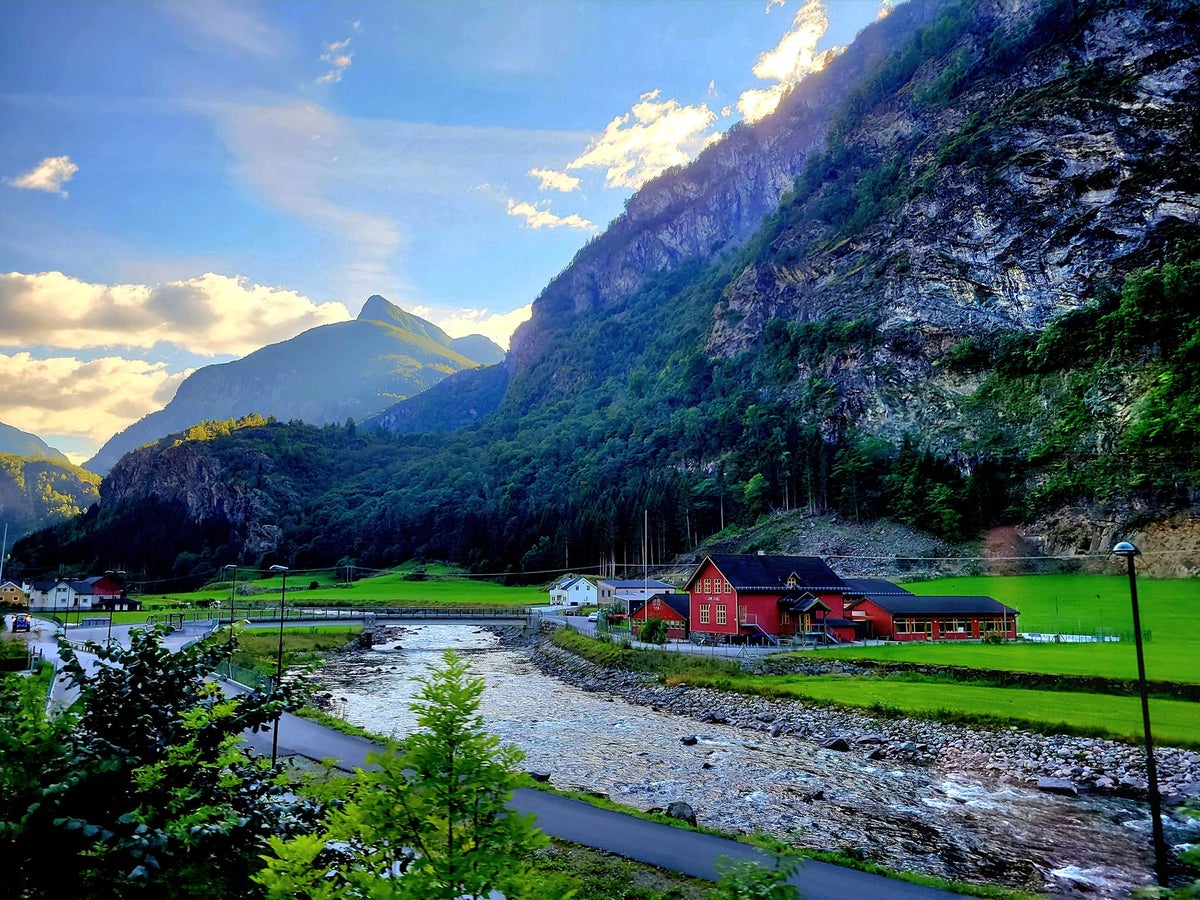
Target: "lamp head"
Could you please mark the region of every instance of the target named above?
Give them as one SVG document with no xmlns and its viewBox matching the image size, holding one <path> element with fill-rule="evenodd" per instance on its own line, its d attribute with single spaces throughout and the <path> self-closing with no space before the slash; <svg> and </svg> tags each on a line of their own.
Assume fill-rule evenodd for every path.
<svg viewBox="0 0 1200 900">
<path fill-rule="evenodd" d="M 1140 555 L 1140 552 L 1131 542 L 1123 541 L 1114 546 L 1112 554 L 1128 557 Z"/>
</svg>

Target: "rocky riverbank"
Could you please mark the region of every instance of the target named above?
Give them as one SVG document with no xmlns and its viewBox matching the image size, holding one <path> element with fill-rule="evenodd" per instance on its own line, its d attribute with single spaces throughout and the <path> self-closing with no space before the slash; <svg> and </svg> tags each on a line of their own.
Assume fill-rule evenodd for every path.
<svg viewBox="0 0 1200 900">
<path fill-rule="evenodd" d="M 718 723 L 764 733 L 772 738 L 784 735 L 809 741 L 825 749 L 860 754 L 871 760 L 893 759 L 987 777 L 1001 784 L 1015 784 L 1069 795 L 1092 791 L 1139 798 L 1146 795 L 1144 749 L 1106 739 L 1030 733 L 1013 727 L 997 730 L 961 726 L 911 718 L 884 718 L 849 709 L 735 694 L 705 688 L 669 687 L 637 673 L 603 668 L 544 641 L 524 642 L 531 660 L 544 673 L 590 692 L 607 692 L 631 703 L 705 723 Z M 1168 810 L 1200 795 L 1200 752 L 1160 746 L 1156 750 L 1160 790 Z"/>
</svg>

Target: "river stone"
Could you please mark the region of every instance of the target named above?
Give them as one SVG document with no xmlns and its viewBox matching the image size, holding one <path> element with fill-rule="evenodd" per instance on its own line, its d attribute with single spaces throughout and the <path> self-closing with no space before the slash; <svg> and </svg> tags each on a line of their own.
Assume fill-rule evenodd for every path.
<svg viewBox="0 0 1200 900">
<path fill-rule="evenodd" d="M 835 737 L 821 742 L 820 746 L 824 749 L 832 750 L 842 752 L 848 751 L 850 748 L 848 741 L 842 737 Z"/>
<path fill-rule="evenodd" d="M 688 803 L 681 801 L 674 801 L 666 808 L 666 814 L 668 817 L 684 821 L 691 825 L 695 826 L 697 822 L 695 813 L 693 809 Z"/>
<path fill-rule="evenodd" d="M 693 734 L 680 737 L 680 743 L 686 746 L 692 746 L 697 744 L 698 740 L 697 736 Z"/>
<path fill-rule="evenodd" d="M 1077 786 L 1073 782 L 1065 778 L 1047 777 L 1040 777 L 1037 782 L 1037 788 L 1045 792 L 1070 796 L 1077 796 L 1078 792 Z"/>
<path fill-rule="evenodd" d="M 536 782 L 543 783 L 548 783 L 550 780 L 550 773 L 537 771 L 529 771 L 528 774 L 530 778 Z"/>
</svg>

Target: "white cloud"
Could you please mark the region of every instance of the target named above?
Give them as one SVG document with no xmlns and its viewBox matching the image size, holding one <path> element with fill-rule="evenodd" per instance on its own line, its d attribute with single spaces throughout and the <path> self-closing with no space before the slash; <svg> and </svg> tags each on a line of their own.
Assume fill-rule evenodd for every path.
<svg viewBox="0 0 1200 900">
<path fill-rule="evenodd" d="M 126 359 L 114 356 L 88 360 L 67 356 L 37 359 L 26 351 L 11 356 L 0 353 L 0 421 L 19 421 L 27 430 L 44 435 L 62 435 L 80 439 L 90 447 L 97 448 L 114 433 L 168 403 L 181 382 L 192 371 L 169 372 L 165 363 Z"/>
<path fill-rule="evenodd" d="M 706 132 L 718 117 L 705 104 L 684 107 L 676 100 L 658 101 L 660 90 L 644 93 L 630 112 L 615 118 L 609 123 L 602 136 L 591 143 L 584 153 L 567 165 L 568 171 L 598 166 L 606 170 L 605 183 L 607 187 L 636 189 L 671 167 L 686 164 L 709 143 L 720 137 Z"/>
<path fill-rule="evenodd" d="M 264 345 L 292 337 L 303 329 L 351 318 L 344 304 L 333 302 L 319 304 L 293 291 L 252 284 L 248 280 L 209 273 L 195 278 L 152 285 L 136 284 L 112 285 L 87 283 L 55 271 L 29 275 L 18 273 L 0 274 L 0 320 L 5 323 L 0 336 L 0 346 L 42 345 L 77 350 L 118 346 L 149 348 L 164 342 L 201 355 L 244 355 Z"/>
<path fill-rule="evenodd" d="M 829 28 L 828 15 L 823 0 L 809 0 L 797 12 L 790 27 L 773 50 L 761 53 L 752 71 L 760 79 L 777 82 L 765 88 L 747 90 L 740 95 L 737 107 L 746 121 L 754 122 L 773 112 L 791 87 L 813 72 L 823 69 L 830 59 L 839 52 L 840 48 L 819 51 L 816 46 Z"/>
<path fill-rule="evenodd" d="M 885 18 L 892 12 L 898 1 L 899 0 L 880 0 L 879 8 L 876 15 L 876 19 L 880 20 Z"/>
<path fill-rule="evenodd" d="M 62 185 L 71 180 L 78 170 L 78 166 L 67 156 L 45 157 L 35 168 L 13 180 L 12 185 L 17 188 L 43 191 L 67 196 L 67 192 L 62 189 Z"/>
<path fill-rule="evenodd" d="M 467 308 L 454 310 L 425 306 L 415 306 L 411 312 L 433 323 L 455 338 L 473 334 L 482 334 L 507 350 L 513 333 L 518 326 L 530 318 L 532 310 L 531 304 L 527 304 L 508 312 L 493 312 L 488 309 L 473 309 Z"/>
<path fill-rule="evenodd" d="M 352 64 L 353 52 L 345 52 L 350 43 L 350 37 L 343 40 L 325 44 L 325 51 L 319 59 L 331 66 L 327 72 L 316 79 L 316 83 L 336 83 L 340 82 L 345 71 Z"/>
<path fill-rule="evenodd" d="M 524 219 L 526 227 L 535 230 L 546 228 L 554 229 L 563 227 L 574 228 L 594 232 L 598 230 L 594 224 L 574 213 L 566 216 L 559 216 L 547 210 L 548 201 L 540 201 L 536 204 L 510 199 L 506 202 L 508 215 Z"/>
<path fill-rule="evenodd" d="M 540 180 L 539 190 L 554 190 L 566 193 L 578 190 L 581 184 L 581 179 L 562 172 L 549 169 L 535 168 L 529 170 L 528 174 Z"/>
<path fill-rule="evenodd" d="M 186 26 L 188 36 L 218 43 L 258 58 L 271 58 L 277 55 L 284 44 L 282 36 L 256 13 L 253 7 L 243 2 L 224 2 L 220 0 L 187 0 L 187 2 L 166 2 L 159 4 L 159 9 L 176 17 Z"/>
</svg>

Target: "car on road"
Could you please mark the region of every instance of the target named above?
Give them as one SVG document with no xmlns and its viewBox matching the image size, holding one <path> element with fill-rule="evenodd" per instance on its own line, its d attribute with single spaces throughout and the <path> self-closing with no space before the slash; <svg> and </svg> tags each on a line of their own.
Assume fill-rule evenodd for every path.
<svg viewBox="0 0 1200 900">
<path fill-rule="evenodd" d="M 18 632 L 22 631 L 27 632 L 31 631 L 32 621 L 32 616 L 27 613 L 19 613 L 14 615 L 13 626 L 13 631 Z"/>
<path fill-rule="evenodd" d="M 590 622 L 597 622 L 600 615 L 596 612 L 588 614 L 587 621 Z"/>
</svg>

